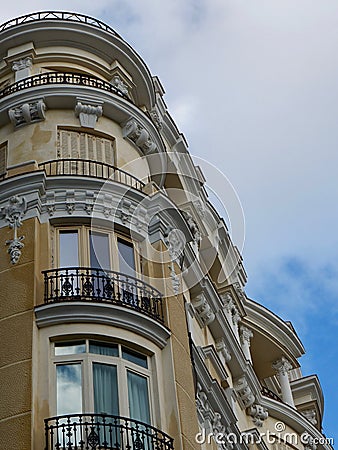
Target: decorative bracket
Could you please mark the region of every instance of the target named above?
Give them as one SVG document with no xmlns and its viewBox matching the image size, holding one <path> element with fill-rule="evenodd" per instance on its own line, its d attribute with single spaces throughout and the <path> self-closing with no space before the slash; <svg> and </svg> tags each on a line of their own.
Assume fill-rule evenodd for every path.
<svg viewBox="0 0 338 450">
<path fill-rule="evenodd" d="M 75 113 L 76 117 L 78 117 L 80 121 L 80 125 L 83 127 L 90 128 L 94 129 L 98 118 L 102 116 L 103 112 L 102 106 L 103 102 L 95 101 L 88 99 L 81 98 L 77 98 L 77 103 L 75 107 Z"/>
<path fill-rule="evenodd" d="M 123 137 L 131 139 L 146 155 L 155 152 L 156 148 L 156 145 L 151 138 L 147 130 L 142 126 L 134 119 L 130 119 L 125 125 L 123 129 Z"/>
<path fill-rule="evenodd" d="M 21 104 L 9 109 L 8 114 L 11 121 L 15 128 L 27 125 L 33 123 L 41 121 L 45 119 L 45 114 L 46 106 L 42 98 L 37 100 L 33 100 L 29 102 Z"/>
<path fill-rule="evenodd" d="M 15 264 L 19 261 L 21 254 L 21 249 L 25 246 L 22 242 L 25 238 L 25 236 L 18 237 L 17 233 L 17 229 L 21 227 L 23 217 L 27 209 L 27 204 L 25 198 L 21 198 L 17 196 L 11 197 L 7 206 L 3 207 L 0 211 L 4 217 L 8 224 L 10 228 L 14 229 L 14 236 L 12 240 L 7 240 L 5 245 L 8 245 L 8 252 L 10 256 L 11 263 Z"/>
</svg>

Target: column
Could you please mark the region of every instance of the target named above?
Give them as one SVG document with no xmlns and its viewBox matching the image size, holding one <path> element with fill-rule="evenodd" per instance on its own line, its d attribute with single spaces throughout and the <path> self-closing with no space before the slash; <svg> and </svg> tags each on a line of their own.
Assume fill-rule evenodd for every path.
<svg viewBox="0 0 338 450">
<path fill-rule="evenodd" d="M 251 362 L 252 364 L 252 359 L 250 349 L 250 341 L 253 336 L 253 334 L 251 330 L 244 326 L 240 326 L 240 340 L 242 348 L 242 349 L 247 360 Z"/>
<path fill-rule="evenodd" d="M 294 407 L 294 403 L 288 374 L 289 370 L 293 368 L 291 364 L 284 356 L 282 358 L 273 363 L 272 367 L 276 370 L 278 375 L 281 387 L 282 397 L 283 401 L 293 407 Z"/>
</svg>

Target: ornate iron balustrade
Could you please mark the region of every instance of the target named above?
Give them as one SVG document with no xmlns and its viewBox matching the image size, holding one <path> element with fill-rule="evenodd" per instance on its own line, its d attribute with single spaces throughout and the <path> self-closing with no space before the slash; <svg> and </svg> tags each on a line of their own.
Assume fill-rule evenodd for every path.
<svg viewBox="0 0 338 450">
<path fill-rule="evenodd" d="M 45 450 L 126 450 L 174 450 L 173 439 L 161 431 L 149 425 L 136 420 L 129 419 L 124 417 L 102 414 L 75 414 L 45 419 L 45 429 L 46 445 Z"/>
<path fill-rule="evenodd" d="M 263 396 L 270 398 L 279 402 L 283 403 L 283 400 L 276 394 L 271 390 L 264 386 L 263 385 L 261 392 Z"/>
<path fill-rule="evenodd" d="M 148 284 L 134 277 L 113 271 L 92 268 L 78 267 L 71 267 L 69 268 L 61 268 L 43 271 L 44 277 L 44 300 L 45 304 L 72 301 L 85 301 L 115 304 L 123 307 L 130 308 L 147 315 L 162 323 L 164 322 L 163 309 L 163 302 L 162 295 L 159 291 Z"/>
<path fill-rule="evenodd" d="M 43 11 L 29 14 L 21 16 L 11 20 L 4 23 L 0 26 L 0 32 L 25 23 L 30 22 L 34 22 L 42 20 L 52 21 L 55 20 L 60 20 L 73 22 L 84 23 L 90 25 L 108 32 L 117 37 L 122 38 L 112 28 L 101 21 L 86 15 L 76 13 L 60 11 Z"/>
<path fill-rule="evenodd" d="M 103 80 L 91 75 L 75 73 L 57 72 L 47 72 L 20 80 L 6 87 L 0 91 L 0 99 L 17 92 L 30 88 L 48 85 L 70 85 L 90 87 L 102 90 L 119 96 L 131 102 L 130 98 L 109 82 Z"/>
<path fill-rule="evenodd" d="M 103 179 L 109 179 L 127 185 L 136 189 L 141 190 L 146 185 L 136 177 L 121 169 L 111 165 L 101 162 L 92 160 L 80 159 L 58 159 L 45 162 L 39 164 L 39 167 L 45 171 L 47 176 L 69 175 L 80 176 L 88 176 Z"/>
</svg>

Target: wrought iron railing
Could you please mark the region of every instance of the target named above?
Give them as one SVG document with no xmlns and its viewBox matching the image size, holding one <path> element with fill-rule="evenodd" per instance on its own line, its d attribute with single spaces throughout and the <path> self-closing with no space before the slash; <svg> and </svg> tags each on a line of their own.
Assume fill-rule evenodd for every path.
<svg viewBox="0 0 338 450">
<path fill-rule="evenodd" d="M 84 23 L 88 25 L 91 25 L 108 32 L 115 36 L 120 37 L 112 28 L 101 21 L 91 17 L 81 14 L 71 12 L 57 11 L 42 11 L 21 16 L 6 22 L 0 25 L 0 32 L 19 25 L 29 22 L 33 22 L 43 20 L 51 21 L 54 20 L 60 20 L 74 22 Z"/>
<path fill-rule="evenodd" d="M 44 277 L 44 300 L 45 304 L 72 301 L 84 301 L 106 303 L 114 304 L 135 310 L 151 317 L 162 323 L 164 322 L 163 309 L 163 302 L 162 295 L 159 291 L 148 284 L 134 277 L 130 276 L 114 271 L 82 267 L 70 267 L 68 268 L 61 268 L 43 271 Z"/>
<path fill-rule="evenodd" d="M 127 185 L 136 189 L 141 190 L 146 185 L 141 180 L 129 173 L 119 168 L 102 162 L 92 160 L 80 159 L 58 159 L 45 162 L 39 164 L 39 167 L 45 171 L 47 176 L 69 175 L 73 176 L 88 176 L 103 179 L 109 179 Z"/>
<path fill-rule="evenodd" d="M 270 398 L 279 402 L 283 403 L 283 400 L 275 393 L 271 390 L 264 386 L 263 385 L 261 392 L 263 396 Z"/>
<path fill-rule="evenodd" d="M 90 87 L 102 90 L 119 96 L 131 102 L 130 98 L 112 84 L 106 81 L 91 75 L 75 73 L 57 72 L 47 72 L 20 80 L 6 87 L 0 91 L 0 99 L 17 92 L 30 88 L 48 85 L 70 85 Z"/>
<path fill-rule="evenodd" d="M 123 417 L 103 414 L 75 414 L 45 419 L 45 432 L 46 442 L 45 450 L 145 450 L 174 450 L 173 439 L 163 432 L 145 423 Z"/>
</svg>

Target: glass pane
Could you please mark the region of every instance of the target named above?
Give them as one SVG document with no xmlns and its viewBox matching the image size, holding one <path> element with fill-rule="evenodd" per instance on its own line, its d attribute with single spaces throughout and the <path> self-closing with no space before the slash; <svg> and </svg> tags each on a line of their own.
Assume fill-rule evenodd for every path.
<svg viewBox="0 0 338 450">
<path fill-rule="evenodd" d="M 119 271 L 124 274 L 129 275 L 135 277 L 135 266 L 134 249 L 133 244 L 118 238 L 119 265 Z"/>
<path fill-rule="evenodd" d="M 82 411 L 82 388 L 81 365 L 79 362 L 78 364 L 56 365 L 57 381 L 57 415 L 61 415 L 81 413 Z"/>
<path fill-rule="evenodd" d="M 79 267 L 79 259 L 78 236 L 78 231 L 60 231 L 59 236 L 60 246 L 59 244 L 60 252 L 60 267 Z"/>
<path fill-rule="evenodd" d="M 98 363 L 93 363 L 94 400 L 94 410 L 96 414 L 106 413 L 107 414 L 118 415 L 119 413 L 118 395 L 117 372 L 116 366 Z"/>
<path fill-rule="evenodd" d="M 110 270 L 111 266 L 110 265 L 109 238 L 107 234 L 92 232 L 90 232 L 90 263 L 92 268 L 100 268 Z"/>
<path fill-rule="evenodd" d="M 86 351 L 85 341 L 80 341 L 78 342 L 65 342 L 55 343 L 55 356 L 64 355 L 76 354 L 85 353 Z"/>
<path fill-rule="evenodd" d="M 109 356 L 118 356 L 118 346 L 115 344 L 104 343 L 100 342 L 90 341 L 89 344 L 89 352 L 92 353 Z"/>
<path fill-rule="evenodd" d="M 128 386 L 128 392 L 129 408 L 130 418 L 144 422 L 150 424 L 150 413 L 149 404 L 148 387 L 147 378 L 127 370 Z"/>
<path fill-rule="evenodd" d="M 122 357 L 127 360 L 132 362 L 142 367 L 147 368 L 148 368 L 147 359 L 147 357 L 139 353 L 123 347 L 122 350 Z"/>
</svg>

